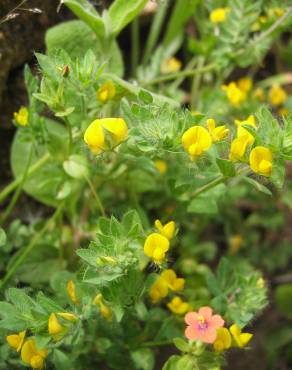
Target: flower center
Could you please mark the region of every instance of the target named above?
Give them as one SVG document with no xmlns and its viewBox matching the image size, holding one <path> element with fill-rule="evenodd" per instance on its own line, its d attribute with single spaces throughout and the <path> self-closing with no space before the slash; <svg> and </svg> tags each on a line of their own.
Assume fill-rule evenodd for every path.
<svg viewBox="0 0 292 370">
<path fill-rule="evenodd" d="M 200 315 L 198 318 L 198 328 L 199 330 L 203 330 L 207 329 L 208 325 L 208 323 L 207 323 L 205 318 L 203 317 L 205 316 Z"/>
</svg>

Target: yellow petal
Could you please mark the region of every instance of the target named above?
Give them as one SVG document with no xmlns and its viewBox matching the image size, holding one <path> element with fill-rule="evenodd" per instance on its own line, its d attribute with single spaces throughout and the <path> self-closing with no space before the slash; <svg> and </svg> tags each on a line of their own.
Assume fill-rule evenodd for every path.
<svg viewBox="0 0 292 370">
<path fill-rule="evenodd" d="M 63 318 L 63 319 L 74 323 L 78 321 L 78 317 L 75 315 L 71 313 L 63 312 L 59 313 L 57 313 L 57 315 Z"/>
<path fill-rule="evenodd" d="M 121 118 L 105 118 L 100 120 L 100 122 L 103 128 L 104 128 L 112 134 L 117 142 L 120 142 L 126 139 L 128 134 L 128 128 L 126 122 Z"/>
<path fill-rule="evenodd" d="M 253 148 L 250 154 L 249 160 L 251 169 L 256 173 L 258 173 L 264 176 L 269 176 L 271 175 L 272 167 L 272 152 L 267 148 L 262 146 L 258 146 L 254 148 Z"/>
<path fill-rule="evenodd" d="M 146 256 L 151 257 L 152 257 L 154 252 L 158 247 L 162 252 L 166 252 L 169 248 L 169 243 L 168 239 L 164 236 L 157 233 L 151 233 L 146 239 L 144 245 L 144 252 Z"/>
<path fill-rule="evenodd" d="M 42 369 L 44 365 L 44 360 L 40 355 L 36 355 L 31 358 L 30 364 L 33 369 Z"/>
<path fill-rule="evenodd" d="M 54 335 L 63 332 L 64 328 L 60 324 L 57 319 L 56 315 L 53 313 L 52 313 L 49 318 L 48 323 L 48 331 L 50 335 Z"/>
<path fill-rule="evenodd" d="M 26 331 L 23 331 L 18 334 L 14 334 L 10 335 L 7 336 L 6 339 L 9 345 L 13 348 L 18 352 L 20 351 L 24 341 L 26 333 Z"/>
<path fill-rule="evenodd" d="M 74 282 L 71 280 L 70 279 L 67 283 L 67 292 L 69 297 L 72 302 L 72 303 L 77 304 L 79 303 L 79 301 L 76 295 L 75 286 Z"/>
<path fill-rule="evenodd" d="M 104 145 L 105 139 L 103 131 L 100 120 L 97 119 L 90 124 L 86 130 L 84 134 L 84 140 L 94 154 L 97 154 L 104 149 Z"/>
<path fill-rule="evenodd" d="M 246 136 L 242 136 L 237 138 L 232 141 L 229 155 L 229 159 L 232 161 L 240 161 L 243 159 L 248 143 L 248 139 Z"/>
</svg>

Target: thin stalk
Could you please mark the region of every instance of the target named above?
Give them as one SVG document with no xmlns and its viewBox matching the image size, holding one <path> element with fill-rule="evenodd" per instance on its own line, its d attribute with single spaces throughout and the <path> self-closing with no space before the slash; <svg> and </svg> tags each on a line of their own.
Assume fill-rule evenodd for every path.
<svg viewBox="0 0 292 370">
<path fill-rule="evenodd" d="M 204 192 L 209 190 L 219 184 L 225 181 L 227 179 L 222 175 L 217 178 L 201 187 L 195 191 L 192 195 L 192 197 L 195 197 Z"/>
<path fill-rule="evenodd" d="M 54 222 L 61 212 L 63 208 L 64 204 L 62 202 L 55 211 L 54 213 L 39 232 L 33 237 L 28 245 L 24 248 L 22 252 L 15 260 L 11 266 L 9 270 L 3 278 L 0 284 L 1 288 L 2 289 L 4 285 L 8 282 L 13 275 L 17 269 L 23 262 L 29 254 L 34 248 L 39 240 L 47 231 L 50 227 L 53 222 Z"/>
<path fill-rule="evenodd" d="M 284 74 L 279 74 L 268 78 L 259 82 L 257 85 L 263 88 L 269 87 L 275 84 L 283 85 L 292 83 L 292 73 L 282 73 Z"/>
<path fill-rule="evenodd" d="M 1 202 L 13 191 L 18 187 L 22 180 L 22 177 L 19 177 L 6 186 L 1 192 L 0 195 L 0 202 Z M 50 155 L 51 154 L 47 153 L 42 157 L 29 168 L 27 172 L 26 179 L 27 179 L 40 168 L 50 159 Z"/>
<path fill-rule="evenodd" d="M 191 109 L 195 109 L 196 105 L 196 102 L 198 98 L 198 93 L 202 74 L 198 74 L 193 77 L 191 92 L 191 96 L 190 101 L 191 105 Z M 202 57 L 198 59 L 197 69 L 203 68 L 204 62 L 205 61 L 204 57 Z"/>
<path fill-rule="evenodd" d="M 144 52 L 142 63 L 143 64 L 145 65 L 149 60 L 154 47 L 157 42 L 161 29 L 161 27 L 164 21 L 168 4 L 167 0 L 165 1 L 159 5 L 158 11 L 156 12 L 152 22 L 148 38 L 147 39 L 146 46 Z"/>
<path fill-rule="evenodd" d="M 131 35 L 132 41 L 131 58 L 132 76 L 136 78 L 136 74 L 139 58 L 140 43 L 139 36 L 139 17 L 135 17 L 131 24 Z"/>
<path fill-rule="evenodd" d="M 152 341 L 142 343 L 142 347 L 150 347 L 163 346 L 173 344 L 173 341 L 171 340 L 165 340 L 163 341 L 154 341 L 150 342 Z"/>
<path fill-rule="evenodd" d="M 102 203 L 100 198 L 97 193 L 89 177 L 85 176 L 85 178 L 95 199 L 98 207 L 102 215 L 102 216 L 106 217 L 106 214 Z"/>
<path fill-rule="evenodd" d="M 181 84 L 184 81 L 185 77 L 180 77 L 173 82 L 170 87 L 170 90 L 176 90 Z M 186 70 L 193 70 L 197 62 L 197 57 L 193 57 L 187 65 L 185 69 Z"/>
<path fill-rule="evenodd" d="M 204 73 L 212 70 L 215 69 L 216 65 L 215 64 L 211 64 L 204 67 L 196 69 L 190 70 L 186 70 L 170 74 L 163 76 L 158 77 L 147 82 L 146 82 L 144 86 L 146 86 L 160 83 L 176 79 L 182 77 L 189 77 Z"/>
<path fill-rule="evenodd" d="M 18 200 L 23 188 L 23 186 L 27 177 L 28 171 L 31 163 L 33 150 L 33 146 L 31 144 L 31 146 L 27 163 L 20 183 L 17 188 L 17 189 L 12 198 L 10 202 L 5 211 L 0 219 L 0 224 L 3 224 L 9 216 L 13 209 L 17 201 Z"/>
</svg>

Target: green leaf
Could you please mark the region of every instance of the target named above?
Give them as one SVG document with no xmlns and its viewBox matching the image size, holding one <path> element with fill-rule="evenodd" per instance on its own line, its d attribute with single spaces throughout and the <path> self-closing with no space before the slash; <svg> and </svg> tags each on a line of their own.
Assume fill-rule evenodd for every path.
<svg viewBox="0 0 292 370">
<path fill-rule="evenodd" d="M 234 163 L 226 159 L 217 158 L 216 161 L 217 164 L 220 170 L 224 177 L 234 177 L 236 174 Z"/>
<path fill-rule="evenodd" d="M 110 20 L 110 33 L 116 36 L 123 28 L 135 18 L 144 7 L 149 0 L 115 0 L 108 10 L 108 16 Z"/>
<path fill-rule="evenodd" d="M 88 169 L 87 162 L 86 158 L 80 155 L 74 154 L 70 156 L 68 160 L 67 160 L 63 163 L 63 167 L 66 173 L 73 178 L 78 179 L 83 179 L 87 177 L 88 175 Z"/>
<path fill-rule="evenodd" d="M 272 195 L 272 193 L 267 187 L 255 180 L 249 177 L 245 177 L 245 176 L 241 178 L 246 182 L 250 184 L 257 190 L 267 195 Z"/>
<path fill-rule="evenodd" d="M 70 115 L 75 109 L 75 107 L 70 107 L 66 108 L 64 111 L 60 111 L 56 113 L 55 114 L 56 117 L 64 117 Z"/>
<path fill-rule="evenodd" d="M 54 365 L 55 365 L 56 370 L 68 370 L 72 369 L 72 367 L 74 359 L 70 356 L 66 354 L 60 350 L 56 348 L 53 351 L 53 357 L 52 355 Z"/>
<path fill-rule="evenodd" d="M 153 98 L 152 94 L 147 91 L 144 89 L 140 89 L 139 95 L 138 96 L 141 101 L 146 104 L 151 104 L 153 102 Z"/>
<path fill-rule="evenodd" d="M 131 352 L 131 356 L 134 363 L 136 369 L 148 370 L 152 370 L 154 367 L 154 359 L 155 361 L 154 352 L 149 349 L 145 348 L 143 349 L 139 349 Z"/>
<path fill-rule="evenodd" d="M 3 228 L 1 226 L 0 228 L 0 247 L 4 246 L 6 244 L 7 238 L 6 234 Z"/>
<path fill-rule="evenodd" d="M 184 340 L 181 338 L 174 338 L 173 340 L 174 344 L 180 351 L 184 352 L 188 352 L 190 349 L 189 343 Z"/>
<path fill-rule="evenodd" d="M 187 211 L 191 213 L 208 214 L 216 214 L 218 211 L 218 204 L 217 204 L 220 198 L 225 194 L 226 186 L 223 184 L 219 184 L 213 188 L 195 197 L 190 203 L 187 209 Z"/>
<path fill-rule="evenodd" d="M 105 25 L 103 20 L 90 2 L 86 0 L 61 0 L 73 13 L 90 27 L 95 33 L 98 37 L 103 38 L 105 37 Z"/>
</svg>

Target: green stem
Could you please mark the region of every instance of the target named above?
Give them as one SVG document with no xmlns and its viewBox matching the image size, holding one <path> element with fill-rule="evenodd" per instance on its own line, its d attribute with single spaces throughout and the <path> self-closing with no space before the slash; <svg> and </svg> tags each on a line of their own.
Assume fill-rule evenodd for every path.
<svg viewBox="0 0 292 370">
<path fill-rule="evenodd" d="M 152 22 L 150 31 L 147 40 L 142 62 L 145 65 L 148 61 L 149 60 L 154 47 L 157 42 L 161 29 L 161 27 L 165 18 L 166 13 L 168 4 L 168 1 L 165 1 L 160 4 L 158 11 L 155 14 L 154 18 Z"/>
<path fill-rule="evenodd" d="M 2 289 L 4 285 L 8 282 L 13 275 L 17 269 L 23 262 L 36 245 L 39 240 L 47 231 L 51 225 L 59 215 L 61 212 L 63 208 L 64 204 L 62 202 L 55 211 L 51 218 L 47 221 L 41 230 L 33 237 L 28 245 L 24 248 L 22 252 L 14 261 L 11 266 L 9 270 L 3 278 L 1 282 L 1 289 Z"/>
<path fill-rule="evenodd" d="M 198 97 L 199 86 L 200 84 L 202 74 L 198 74 L 193 77 L 191 92 L 191 98 L 190 102 L 192 111 L 194 109 L 195 109 Z M 204 57 L 199 57 L 197 67 L 198 69 L 203 68 L 204 62 Z"/>
<path fill-rule="evenodd" d="M 269 87 L 275 84 L 283 85 L 286 84 L 291 84 L 292 82 L 292 73 L 282 73 L 284 74 L 279 74 L 268 78 L 259 82 L 257 85 L 263 88 Z"/>
<path fill-rule="evenodd" d="M 0 202 L 1 202 L 13 191 L 18 187 L 22 180 L 22 176 L 13 181 L 2 190 L 0 194 Z M 28 169 L 26 179 L 27 179 L 41 167 L 50 159 L 50 155 L 51 154 L 47 153 L 36 162 Z"/>
<path fill-rule="evenodd" d="M 161 76 L 151 80 L 145 83 L 145 86 L 156 84 L 168 81 L 182 77 L 189 77 L 204 73 L 215 69 L 217 65 L 213 64 L 211 64 L 204 67 L 196 69 L 190 70 L 186 70 L 170 74 L 164 75 L 166 76 Z"/>
<path fill-rule="evenodd" d="M 33 151 L 33 145 L 31 145 L 27 163 L 20 183 L 10 202 L 5 211 L 0 219 L 0 224 L 3 224 L 7 218 L 8 218 L 14 207 L 20 195 L 23 188 L 23 186 L 27 177 L 28 171 L 31 163 Z"/>
<path fill-rule="evenodd" d="M 176 90 L 181 84 L 184 80 L 185 78 L 184 76 L 177 79 L 171 84 L 170 89 L 171 90 Z M 197 62 L 197 57 L 193 57 L 187 65 L 185 69 L 186 70 L 193 70 Z"/>
<path fill-rule="evenodd" d="M 219 177 L 204 185 L 195 191 L 192 195 L 192 197 L 195 197 L 204 192 L 209 190 L 219 184 L 225 181 L 227 179 L 224 176 L 220 175 Z"/>
<path fill-rule="evenodd" d="M 106 214 L 100 198 L 97 193 L 89 177 L 85 176 L 85 178 L 88 184 L 95 199 L 98 207 L 102 215 L 102 216 L 106 217 Z"/>
<path fill-rule="evenodd" d="M 135 77 L 136 77 L 136 73 L 138 64 L 139 56 L 139 51 L 140 47 L 139 42 L 139 18 L 137 17 L 132 21 L 131 26 L 132 48 L 131 52 L 131 56 L 132 76 Z"/>
<path fill-rule="evenodd" d="M 173 341 L 171 340 L 165 340 L 163 341 L 151 341 L 142 343 L 142 347 L 150 347 L 163 346 L 173 344 Z"/>
</svg>

